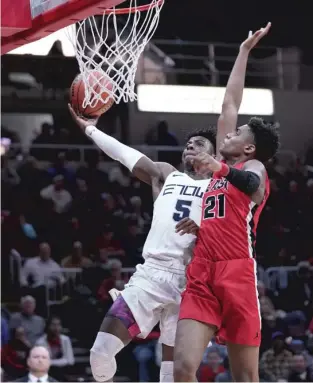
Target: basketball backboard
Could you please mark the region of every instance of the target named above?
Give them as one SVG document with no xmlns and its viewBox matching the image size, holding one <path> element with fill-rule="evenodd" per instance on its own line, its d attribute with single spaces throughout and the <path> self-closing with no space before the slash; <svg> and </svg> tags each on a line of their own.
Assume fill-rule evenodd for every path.
<svg viewBox="0 0 313 383">
<path fill-rule="evenodd" d="M 33 42 L 51 34 L 56 31 L 92 15 L 101 14 L 103 10 L 117 5 L 126 0 L 2 0 L 1 9 L 1 55 L 21 46 Z"/>
</svg>

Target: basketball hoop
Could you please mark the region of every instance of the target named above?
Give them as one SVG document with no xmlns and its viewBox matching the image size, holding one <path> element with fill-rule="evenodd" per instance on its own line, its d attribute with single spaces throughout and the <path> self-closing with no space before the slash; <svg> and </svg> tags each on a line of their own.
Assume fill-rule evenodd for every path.
<svg viewBox="0 0 313 383">
<path fill-rule="evenodd" d="M 76 55 L 81 75 L 85 85 L 85 99 L 83 105 L 85 109 L 89 104 L 92 108 L 100 99 L 103 103 L 108 102 L 109 98 L 113 98 L 116 104 L 122 100 L 126 102 L 136 100 L 137 96 L 135 90 L 135 77 L 138 63 L 140 56 L 153 35 L 159 23 L 160 12 L 165 0 L 150 0 L 150 4 L 137 6 L 137 0 L 129 0 L 129 8 L 118 8 L 104 9 L 101 17 L 93 16 L 77 23 L 74 35 L 70 36 L 75 46 Z M 105 99 L 101 99 L 104 93 L 110 96 Z M 91 80 L 93 73 L 97 73 L 97 77 Z M 109 82 L 109 89 L 103 88 Z"/>
</svg>

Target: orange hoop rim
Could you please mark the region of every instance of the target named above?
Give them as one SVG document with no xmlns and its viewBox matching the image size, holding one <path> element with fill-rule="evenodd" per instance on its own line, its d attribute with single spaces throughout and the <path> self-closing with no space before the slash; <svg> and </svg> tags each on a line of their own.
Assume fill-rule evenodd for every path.
<svg viewBox="0 0 313 383">
<path fill-rule="evenodd" d="M 137 7 L 133 7 L 127 8 L 128 7 L 123 8 L 119 8 L 115 9 L 112 8 L 104 10 L 103 14 L 108 14 L 113 13 L 117 15 L 130 14 L 137 12 L 142 12 L 146 11 L 150 9 L 150 7 L 154 8 L 160 6 L 164 3 L 165 0 L 159 0 L 154 4 L 152 6 L 151 2 L 150 4 L 142 5 Z"/>
</svg>

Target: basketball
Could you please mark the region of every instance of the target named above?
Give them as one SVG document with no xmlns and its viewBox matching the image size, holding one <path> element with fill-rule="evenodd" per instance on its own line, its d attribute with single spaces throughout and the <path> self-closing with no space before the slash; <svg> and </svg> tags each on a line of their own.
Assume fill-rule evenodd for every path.
<svg viewBox="0 0 313 383">
<path fill-rule="evenodd" d="M 81 74 L 77 75 L 72 83 L 70 90 L 70 101 L 73 109 L 81 115 L 87 118 L 97 118 L 111 108 L 114 102 L 114 100 L 105 89 L 112 90 L 112 84 L 109 78 L 105 78 L 103 73 L 98 72 L 94 70 L 88 74 L 88 87 L 92 89 L 96 95 L 101 93 L 102 99 L 96 99 L 95 95 L 91 95 L 91 105 L 86 105 L 85 108 L 83 104 L 85 97 L 85 85 Z M 107 99 L 106 103 L 102 102 Z"/>
</svg>

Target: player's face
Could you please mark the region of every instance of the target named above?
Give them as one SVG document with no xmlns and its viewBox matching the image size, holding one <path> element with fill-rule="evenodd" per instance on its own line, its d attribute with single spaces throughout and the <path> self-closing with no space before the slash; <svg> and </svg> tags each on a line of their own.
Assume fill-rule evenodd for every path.
<svg viewBox="0 0 313 383">
<path fill-rule="evenodd" d="M 255 147 L 254 138 L 252 133 L 248 125 L 244 125 L 237 128 L 235 132 L 227 134 L 219 150 L 222 155 L 226 158 L 232 157 L 236 157 L 240 156 L 244 154 L 247 155 L 251 154 L 255 151 Z"/>
<path fill-rule="evenodd" d="M 201 136 L 193 136 L 195 137 L 190 138 L 186 144 L 185 148 L 182 155 L 182 161 L 184 165 L 184 168 L 192 167 L 192 162 L 193 156 L 194 156 L 202 152 L 205 152 L 214 155 L 214 147 L 210 141 L 206 138 Z"/>
</svg>

